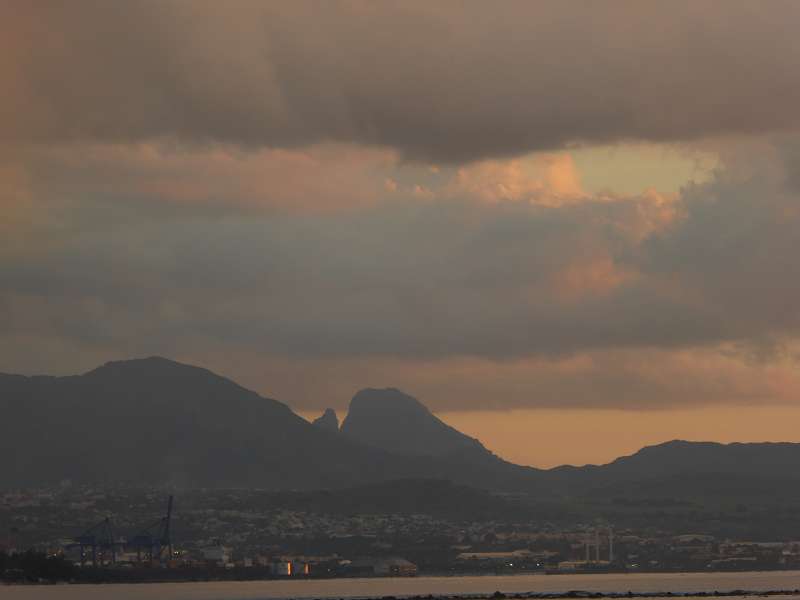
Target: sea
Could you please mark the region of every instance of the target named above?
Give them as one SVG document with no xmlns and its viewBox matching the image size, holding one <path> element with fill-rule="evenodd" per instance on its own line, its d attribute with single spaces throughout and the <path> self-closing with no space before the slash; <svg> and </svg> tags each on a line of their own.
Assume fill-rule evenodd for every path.
<svg viewBox="0 0 800 600">
<path fill-rule="evenodd" d="M 601 592 L 672 593 L 786 590 L 800 589 L 800 571 L 774 571 L 768 572 L 694 573 L 673 573 L 583 574 L 431 577 L 421 576 L 410 578 L 348 578 L 317 580 L 276 580 L 252 582 L 221 582 L 24 586 L 0 586 L 0 600 L 219 600 L 358 599 L 392 596 L 403 598 L 418 596 L 484 596 L 499 591 L 507 594 L 528 592 L 549 593 L 576 591 Z M 786 600 L 800 600 L 799 594 L 777 597 Z"/>
</svg>

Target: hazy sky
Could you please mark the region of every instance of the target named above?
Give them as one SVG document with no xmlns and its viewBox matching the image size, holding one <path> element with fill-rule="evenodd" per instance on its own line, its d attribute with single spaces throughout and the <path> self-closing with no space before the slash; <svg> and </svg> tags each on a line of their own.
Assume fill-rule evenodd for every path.
<svg viewBox="0 0 800 600">
<path fill-rule="evenodd" d="M 798 2 L 436 2 L 10 2 L 0 6 L 0 372 L 67 374 L 84 371 L 108 360 L 158 354 L 208 367 L 310 415 L 329 405 L 342 410 L 357 388 L 399 386 L 506 457 L 533 464 L 595 461 L 668 439 L 800 439 L 786 424 L 800 417 L 800 53 Z"/>
</svg>

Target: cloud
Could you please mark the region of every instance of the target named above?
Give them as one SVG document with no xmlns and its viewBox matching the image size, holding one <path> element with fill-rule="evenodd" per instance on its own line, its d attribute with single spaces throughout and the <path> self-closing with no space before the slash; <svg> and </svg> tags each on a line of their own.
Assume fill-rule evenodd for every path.
<svg viewBox="0 0 800 600">
<path fill-rule="evenodd" d="M 2 259 L 0 290 L 7 304 L 5 328 L 18 334 L 49 331 L 54 335 L 129 347 L 175 348 L 186 335 L 216 343 L 241 344 L 257 352 L 302 358 L 376 356 L 433 360 L 457 356 L 503 361 L 535 356 L 556 358 L 606 349 L 707 347 L 796 336 L 800 325 L 795 307 L 800 299 L 800 275 L 792 259 L 798 244 L 798 195 L 787 190 L 785 168 L 781 177 L 747 176 L 723 170 L 709 183 L 687 187 L 677 199 L 649 192 L 636 196 L 601 196 L 568 203 L 549 201 L 544 190 L 534 203 L 523 192 L 515 199 L 485 201 L 480 192 L 455 196 L 451 191 L 460 177 L 435 172 L 425 188 L 438 194 L 436 202 L 384 190 L 393 200 L 378 201 L 359 209 L 319 213 L 165 212 L 160 204 L 138 204 L 133 217 L 126 203 L 93 203 L 61 214 L 60 221 L 41 228 L 37 236 L 48 243 L 48 251 Z M 375 189 L 383 189 L 385 178 L 383 172 L 374 177 Z M 346 189 L 331 193 L 346 197 Z"/>
<path fill-rule="evenodd" d="M 577 168 L 570 153 L 539 153 L 506 160 L 495 159 L 445 167 L 404 163 L 395 151 L 347 144 L 325 144 L 292 149 L 264 149 L 247 151 L 228 145 L 197 146 L 160 141 L 129 144 L 65 143 L 47 145 L 5 146 L 7 153 L 0 152 L 0 194 L 17 214 L 24 208 L 68 206 L 90 217 L 87 207 L 116 205 L 116 210 L 131 212 L 144 205 L 166 212 L 225 214 L 318 214 L 366 209 L 387 203 L 415 200 L 420 202 L 469 200 L 487 203 L 523 203 L 552 208 L 570 204 L 605 202 L 612 205 L 622 197 L 609 192 L 589 193 L 583 189 Z M 648 212 L 657 222 L 670 218 L 675 195 L 646 190 L 651 205 L 663 205 L 660 213 Z"/>
<path fill-rule="evenodd" d="M 222 143 L 259 148 L 289 148 L 333 141 L 391 147 L 409 159 L 447 163 L 514 155 L 573 144 L 637 139 L 656 141 L 687 140 L 723 134 L 750 134 L 795 128 L 800 124 L 800 59 L 793 44 L 800 6 L 794 1 L 773 1 L 767 7 L 747 2 L 703 3 L 618 2 L 611 5 L 553 2 L 510 2 L 499 6 L 476 3 L 331 4 L 238 2 L 132 3 L 122 6 L 83 0 L 76 2 L 5 2 L 0 10 L 0 75 L 5 93 L 0 101 L 0 127 L 6 140 L 47 143 L 76 141 L 118 144 L 169 138 L 195 144 Z"/>
<path fill-rule="evenodd" d="M 27 222 L 33 216 L 34 208 L 29 187 L 30 183 L 25 169 L 14 163 L 4 163 L 0 160 L 0 239 L 0 252 L 11 252 L 21 244 Z"/>
<path fill-rule="evenodd" d="M 793 175 L 790 160 L 779 160 L 767 169 L 758 169 L 754 174 L 737 168 L 741 158 L 750 154 L 743 148 L 742 155 L 710 183 L 686 188 L 682 195 L 682 205 L 685 215 L 674 227 L 663 229 L 647 239 L 643 245 L 641 268 L 654 278 L 671 282 L 684 297 L 692 296 L 713 310 L 730 339 L 766 336 L 797 335 L 800 317 L 795 304 L 800 297 L 800 267 L 793 257 L 800 244 L 800 195 L 788 185 Z M 786 144 L 778 144 L 780 155 L 785 157 Z"/>
<path fill-rule="evenodd" d="M 609 5 L 549 3 L 372 4 L 150 3 L 78 2 L 4 3 L 0 9 L 0 132 L 0 364 L 6 370 L 70 372 L 113 357 L 164 354 L 222 368 L 250 385 L 309 407 L 327 405 L 326 390 L 344 400 L 360 385 L 399 385 L 441 409 L 561 406 L 647 408 L 698 403 L 791 402 L 798 387 L 795 366 L 800 328 L 800 268 L 794 258 L 800 243 L 800 139 L 793 131 L 800 122 L 800 58 L 794 46 L 800 6 L 794 2 L 716 4 L 625 2 Z M 720 168 L 701 183 L 687 185 L 678 193 L 613 193 L 585 186 L 570 152 L 573 145 L 635 140 L 699 140 L 720 155 Z"/>
<path fill-rule="evenodd" d="M 156 144 L 69 153 L 69 146 L 38 149 L 25 161 L 5 160 L 4 207 L 27 206 L 25 242 L 0 255 L 0 363 L 6 371 L 74 373 L 109 358 L 161 354 L 203 364 L 301 407 L 322 407 L 335 397 L 340 405 L 362 385 L 397 385 L 417 394 L 439 410 L 563 407 L 656 408 L 675 405 L 789 403 L 796 397 L 800 288 L 795 262 L 800 198 L 792 185 L 797 163 L 795 137 L 788 136 L 727 152 L 722 167 L 709 182 L 687 186 L 676 196 L 647 191 L 637 195 L 590 194 L 573 185 L 579 178 L 566 158 L 496 161 L 433 170 L 402 164 L 393 154 L 344 146 L 237 154 L 217 147 L 174 153 Z M 303 190 L 300 211 L 278 202 L 239 190 L 290 192 L 294 183 Z M 174 195 L 171 189 L 151 185 L 162 180 L 189 184 L 199 196 Z M 223 190 L 232 179 L 230 202 L 208 200 Z M 567 180 L 547 176 L 552 165 L 568 174 Z M 302 173 L 335 174 L 305 183 Z M 415 184 L 432 193 L 432 199 L 414 196 Z"/>
<path fill-rule="evenodd" d="M 398 377 L 421 398 L 430 398 L 436 409 L 441 411 L 471 409 L 502 410 L 521 408 L 621 408 L 631 410 L 647 410 L 707 405 L 752 406 L 794 403 L 800 390 L 800 377 L 797 373 L 796 362 L 790 359 L 777 360 L 768 365 L 742 361 L 737 356 L 720 352 L 720 346 L 706 349 L 674 350 L 643 349 L 584 352 L 558 359 L 530 358 L 501 362 L 472 358 L 447 359 L 426 368 L 414 363 L 402 365 L 376 364 L 374 374 L 359 374 L 370 380 Z M 317 405 L 323 401 L 312 396 L 308 401 Z"/>
<path fill-rule="evenodd" d="M 215 213 L 237 211 L 306 213 L 353 209 L 373 205 L 384 193 L 386 176 L 398 162 L 396 155 L 390 151 L 340 144 L 317 145 L 300 149 L 268 149 L 244 151 L 235 147 L 218 145 L 197 147 L 154 142 L 133 144 L 55 144 L 44 148 L 29 144 L 18 153 L 19 160 L 31 174 L 37 197 L 44 202 L 115 203 L 127 202 L 134 205 L 159 203 L 174 208 L 185 206 L 195 210 L 207 209 Z"/>
<path fill-rule="evenodd" d="M 582 188 L 574 162 L 568 153 L 538 155 L 524 162 L 520 159 L 506 160 L 487 160 L 460 167 L 446 191 L 448 195 L 458 196 L 469 195 L 487 202 L 522 201 L 536 204 L 556 206 L 564 203 L 583 201 L 592 199 Z"/>
</svg>

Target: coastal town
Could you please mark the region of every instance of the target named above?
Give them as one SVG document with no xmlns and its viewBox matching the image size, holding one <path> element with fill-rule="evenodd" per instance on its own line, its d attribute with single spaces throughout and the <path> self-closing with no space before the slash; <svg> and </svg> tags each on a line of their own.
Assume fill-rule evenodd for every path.
<svg viewBox="0 0 800 600">
<path fill-rule="evenodd" d="M 790 569 L 800 567 L 800 541 L 724 539 L 703 531 L 670 531 L 656 525 L 637 529 L 600 521 L 566 524 L 535 520 L 512 522 L 500 515 L 487 515 L 484 519 L 462 520 L 428 514 L 396 513 L 324 512 L 266 504 L 255 490 L 227 490 L 182 492 L 168 516 L 164 517 L 168 495 L 161 489 L 74 486 L 66 482 L 57 487 L 9 491 L 0 495 L 0 552 L 8 556 L 33 551 L 73 565 L 79 574 L 109 580 L 251 579 L 281 577 L 336 577 L 413 576 L 419 574 L 542 573 L 708 571 Z M 5 580 L 21 577 L 15 569 L 1 574 Z"/>
</svg>

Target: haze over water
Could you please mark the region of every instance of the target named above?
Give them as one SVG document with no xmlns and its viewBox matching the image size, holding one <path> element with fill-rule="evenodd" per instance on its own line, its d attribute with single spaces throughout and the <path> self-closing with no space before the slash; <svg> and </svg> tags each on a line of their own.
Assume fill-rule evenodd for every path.
<svg viewBox="0 0 800 600">
<path fill-rule="evenodd" d="M 444 577 L 388 578 L 350 578 L 322 580 L 281 580 L 250 582 L 215 582 L 119 585 L 11 586 L 3 589 L 2 597 L 25 600 L 97 600 L 111 598 L 118 600 L 136 600 L 157 597 L 161 600 L 243 600 L 317 598 L 369 598 L 387 596 L 409 597 L 432 594 L 446 596 L 491 594 L 498 590 L 505 593 L 586 591 L 599 592 L 670 592 L 674 593 L 746 590 L 752 591 L 800 589 L 800 571 L 781 572 L 596 574 L 547 576 L 542 575 Z M 800 598 L 799 594 L 780 598 L 795 600 Z"/>
</svg>

